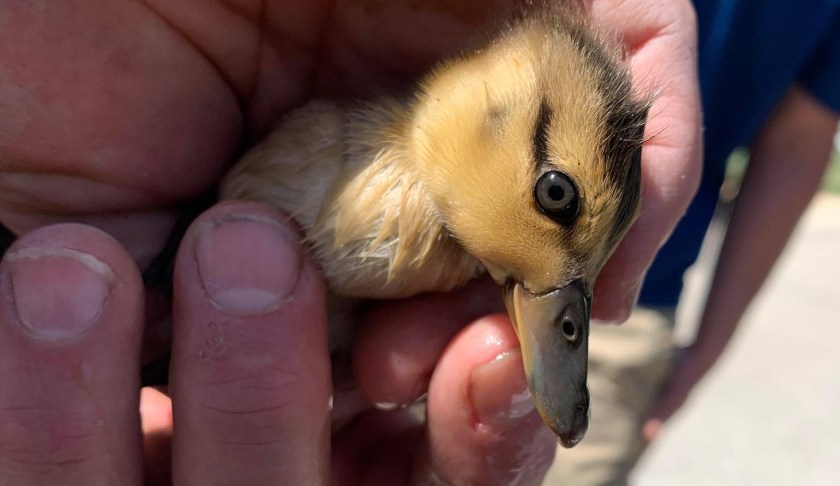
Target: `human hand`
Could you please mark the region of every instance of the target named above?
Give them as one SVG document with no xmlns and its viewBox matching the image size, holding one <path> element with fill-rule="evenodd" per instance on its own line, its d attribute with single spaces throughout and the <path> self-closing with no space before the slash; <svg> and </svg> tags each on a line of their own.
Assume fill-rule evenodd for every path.
<svg viewBox="0 0 840 486">
<path fill-rule="evenodd" d="M 219 176 L 240 151 L 259 139 L 281 114 L 311 97 L 359 95 L 405 84 L 415 79 L 442 57 L 458 52 L 492 19 L 502 18 L 516 6 L 504 1 L 412 2 L 400 0 L 384 4 L 359 0 L 336 2 L 276 2 L 236 7 L 205 0 L 203 8 L 185 2 L 38 2 L 6 2 L 0 8 L 6 27 L 0 33 L 0 160 L 0 221 L 18 235 L 55 222 L 83 222 L 101 228 L 118 239 L 143 269 L 161 251 L 185 202 L 210 189 Z M 640 93 L 658 92 L 645 135 L 652 138 L 644 147 L 642 216 L 604 269 L 596 289 L 595 318 L 620 321 L 628 315 L 647 266 L 690 200 L 700 172 L 700 119 L 695 63 L 695 30 L 693 12 L 688 0 L 588 0 L 594 24 L 617 35 L 627 48 L 629 65 Z"/>
<path fill-rule="evenodd" d="M 432 365 L 427 422 L 423 424 L 406 411 L 381 412 L 369 406 L 354 410 L 348 426 L 330 437 L 331 388 L 323 284 L 314 266 L 298 248 L 296 235 L 277 211 L 252 203 L 224 203 L 200 216 L 185 236 L 175 265 L 173 350 L 170 383 L 172 415 L 166 398 L 146 391 L 142 409 L 146 436 L 146 472 L 149 485 L 165 483 L 170 473 L 175 484 L 383 484 L 411 483 L 538 484 L 552 459 L 555 440 L 537 414 L 528 393 L 513 331 L 502 316 L 479 319 L 461 330 L 445 316 L 442 330 L 458 334 L 450 343 L 431 325 L 437 314 L 426 314 L 426 326 L 408 325 L 401 338 L 417 344 L 401 354 L 381 345 L 396 337 L 385 332 L 366 331 L 367 355 L 413 359 L 417 367 Z M 137 267 L 117 242 L 98 231 L 78 224 L 46 227 L 20 238 L 10 249 L 0 267 L 0 452 L 0 474 L 3 484 L 141 484 L 144 472 L 137 410 L 141 337 L 143 330 L 142 288 Z M 410 373 L 398 377 L 361 363 L 356 366 L 357 379 L 371 388 L 411 389 Z M 377 324 L 377 319 L 403 314 L 415 316 L 432 301 L 421 300 L 402 310 L 397 306 L 368 318 L 370 327 L 385 330 L 396 327 Z"/>
<path fill-rule="evenodd" d="M 654 402 L 650 413 L 643 424 L 642 433 L 645 440 L 650 442 L 658 437 L 666 421 L 670 419 L 684 404 L 694 388 L 701 380 L 711 367 L 714 361 L 700 355 L 692 345 L 678 350 L 674 357 L 675 362 L 670 376 Z"/>
<path fill-rule="evenodd" d="M 634 84 L 641 94 L 655 93 L 655 100 L 650 110 L 645 132 L 646 141 L 642 153 L 642 191 L 641 214 L 600 274 L 594 292 L 593 318 L 619 323 L 627 319 L 635 304 L 646 272 L 660 246 L 666 241 L 696 192 L 702 165 L 701 115 L 696 63 L 696 20 L 692 5 L 686 0 L 590 0 L 591 16 L 596 24 L 616 33 L 627 50 L 629 65 Z"/>
<path fill-rule="evenodd" d="M 511 7 L 505 2 L 428 3 L 400 2 L 382 6 L 360 1 L 331 4 L 275 2 L 238 10 L 207 2 L 204 9 L 180 2 L 34 2 L 0 5 L 6 28 L 0 31 L 0 106 L 4 115 L 0 121 L 0 220 L 18 235 L 54 222 L 75 221 L 98 226 L 117 238 L 142 269 L 161 251 L 184 203 L 209 189 L 241 148 L 260 138 L 279 115 L 312 96 L 356 94 L 410 82 L 443 55 L 457 52 L 486 21 Z M 691 29 L 679 30 L 691 13 L 663 4 L 663 16 L 615 29 L 610 16 L 621 11 L 637 12 L 626 2 L 603 0 L 593 3 L 593 17 L 606 28 L 620 31 L 631 50 L 631 66 L 663 91 L 652 111 L 668 128 L 656 138 L 664 157 L 643 156 L 646 190 L 643 217 L 622 247 L 604 271 L 595 314 L 603 317 L 611 302 L 626 303 L 656 247 L 673 225 L 699 166 L 691 164 L 692 130 L 699 126 L 689 105 L 694 91 L 693 66 L 681 55 L 693 48 Z M 411 371 L 420 380 L 380 395 L 411 397 L 431 365 L 427 363 Z M 148 313 L 165 321 L 169 303 L 147 305 Z M 655 0 L 639 0 L 651 15 Z M 367 396 L 378 396 L 377 386 L 364 386 Z"/>
</svg>

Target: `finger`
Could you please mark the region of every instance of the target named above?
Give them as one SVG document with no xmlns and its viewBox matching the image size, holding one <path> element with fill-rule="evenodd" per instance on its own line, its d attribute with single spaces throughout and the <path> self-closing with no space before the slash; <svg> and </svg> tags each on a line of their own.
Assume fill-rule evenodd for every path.
<svg viewBox="0 0 840 486">
<path fill-rule="evenodd" d="M 539 484 L 552 461 L 557 439 L 537 414 L 525 379 L 521 354 L 512 328 L 506 317 L 495 315 L 478 320 L 459 334 L 445 352 L 432 378 L 428 402 L 428 442 L 418 461 L 417 483 L 438 482 L 445 484 Z"/>
<path fill-rule="evenodd" d="M 424 295 L 409 299 L 378 304 L 366 316 L 355 343 L 353 359 L 354 374 L 359 391 L 372 403 L 383 409 L 391 409 L 411 404 L 427 392 L 429 381 L 437 361 L 451 339 L 467 323 L 481 316 L 505 310 L 498 288 L 490 279 L 486 278 L 472 282 L 460 291 L 453 293 Z"/>
<path fill-rule="evenodd" d="M 66 224 L 43 228 L 21 238 L 9 249 L 0 268 L 0 444 L 0 477 L 4 485 L 59 484 L 139 484 L 141 480 L 140 426 L 137 413 L 140 351 L 143 316 L 140 276 L 130 257 L 114 239 L 90 227 Z"/>
<path fill-rule="evenodd" d="M 664 424 L 686 401 L 696 381 L 690 380 L 678 369 L 663 390 L 647 419 L 645 420 L 642 431 L 644 438 L 648 441 L 654 440 L 661 430 Z"/>
<path fill-rule="evenodd" d="M 325 30 L 321 42 L 321 61 L 314 82 L 318 95 L 324 95 L 369 93 L 398 87 L 417 78 L 441 59 L 462 52 L 489 24 L 508 17 L 515 8 L 515 2 L 500 0 L 463 0 L 456 2 L 415 2 L 408 0 L 390 1 L 386 7 L 373 9 L 363 2 L 340 2 L 331 10 L 330 28 Z"/>
<path fill-rule="evenodd" d="M 641 214 L 599 276 L 595 290 L 593 317 L 609 321 L 625 321 L 637 299 L 645 273 L 655 255 L 685 211 L 696 190 L 701 170 L 702 156 L 701 117 L 696 65 L 696 22 L 691 4 L 684 0 L 658 0 L 647 2 L 643 10 L 638 2 L 606 0 L 593 0 L 592 15 L 600 23 L 617 32 L 628 48 L 630 69 L 637 91 L 644 96 L 655 94 L 645 131 L 646 142 L 642 154 L 642 191 Z"/>
<path fill-rule="evenodd" d="M 664 401 L 658 405 L 649 418 L 645 420 L 642 431 L 643 436 L 646 441 L 653 441 L 659 434 L 666 421 L 682 406 L 686 399 L 686 395 L 679 392 L 674 393 L 669 393 L 664 397 Z"/>
<path fill-rule="evenodd" d="M 370 410 L 358 416 L 348 427 L 337 433 L 333 440 L 332 475 L 331 484 L 338 486 L 345 485 L 385 486 L 409 484 L 416 453 L 421 442 L 424 428 L 419 418 L 408 411 L 395 411 L 387 412 Z"/>
<path fill-rule="evenodd" d="M 199 217 L 186 234 L 175 267 L 173 350 L 170 382 L 174 409 L 173 476 L 176 484 L 320 484 L 326 481 L 328 460 L 330 380 L 323 284 L 313 265 L 302 255 L 296 234 L 285 223 L 288 219 L 277 211 L 255 203 L 229 202 L 215 207 Z"/>
</svg>

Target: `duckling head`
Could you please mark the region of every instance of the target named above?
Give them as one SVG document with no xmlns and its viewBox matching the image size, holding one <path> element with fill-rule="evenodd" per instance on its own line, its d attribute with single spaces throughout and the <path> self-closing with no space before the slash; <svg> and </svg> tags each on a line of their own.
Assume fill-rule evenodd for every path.
<svg viewBox="0 0 840 486">
<path fill-rule="evenodd" d="M 410 144 L 424 184 L 447 229 L 469 253 L 479 259 L 502 289 L 507 308 L 519 338 L 527 377 L 539 413 L 567 448 L 579 443 L 588 428 L 589 395 L 586 384 L 589 324 L 592 291 L 597 274 L 638 214 L 640 198 L 640 162 L 642 139 L 649 103 L 635 97 L 619 52 L 597 36 L 582 21 L 556 16 L 519 22 L 486 49 L 458 58 L 438 68 L 423 83 L 410 129 Z"/>
</svg>

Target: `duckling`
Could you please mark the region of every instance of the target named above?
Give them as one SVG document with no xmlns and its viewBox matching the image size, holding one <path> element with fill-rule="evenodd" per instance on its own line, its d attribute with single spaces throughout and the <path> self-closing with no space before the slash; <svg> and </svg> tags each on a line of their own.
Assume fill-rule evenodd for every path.
<svg viewBox="0 0 840 486">
<path fill-rule="evenodd" d="M 410 97 L 385 96 L 361 102 L 313 101 L 283 117 L 273 132 L 234 166 L 221 185 L 222 198 L 256 200 L 274 205 L 296 218 L 334 296 L 370 299 L 399 298 L 425 292 L 453 290 L 486 271 L 502 287 L 505 304 L 520 341 L 528 381 L 538 412 L 568 448 L 580 442 L 588 426 L 587 345 L 592 291 L 597 274 L 638 214 L 640 201 L 641 149 L 649 102 L 635 95 L 619 49 L 597 35 L 578 14 L 558 12 L 526 16 L 502 29 L 487 45 L 440 64 L 421 80 Z"/>
</svg>

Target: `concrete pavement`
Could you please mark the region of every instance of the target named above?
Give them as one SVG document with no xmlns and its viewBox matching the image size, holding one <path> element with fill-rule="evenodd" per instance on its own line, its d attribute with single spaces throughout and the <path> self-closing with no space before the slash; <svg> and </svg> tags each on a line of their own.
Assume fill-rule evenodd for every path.
<svg viewBox="0 0 840 486">
<path fill-rule="evenodd" d="M 670 423 L 662 438 L 653 445 L 633 477 L 633 485 L 715 485 L 775 485 L 840 485 L 840 196 L 823 194 L 815 200 L 771 277 L 753 305 L 727 353 L 693 395 L 692 399 Z"/>
</svg>

